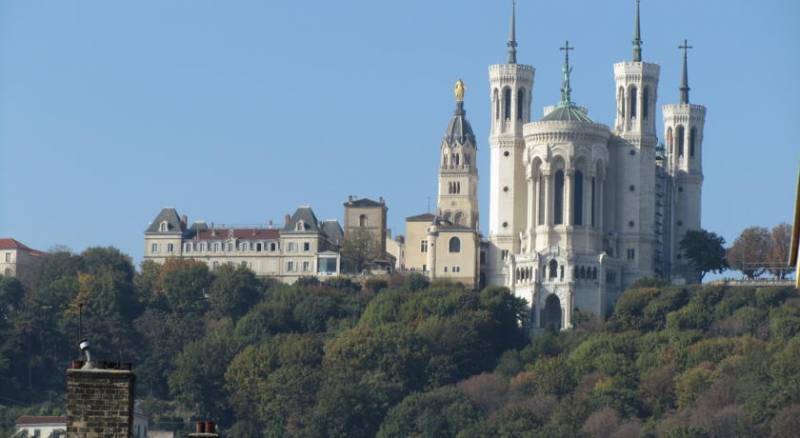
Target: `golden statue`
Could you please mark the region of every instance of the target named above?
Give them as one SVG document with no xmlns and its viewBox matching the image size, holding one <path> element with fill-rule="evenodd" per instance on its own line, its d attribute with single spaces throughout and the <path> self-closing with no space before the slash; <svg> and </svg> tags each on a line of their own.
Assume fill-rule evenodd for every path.
<svg viewBox="0 0 800 438">
<path fill-rule="evenodd" d="M 466 88 L 464 82 L 460 79 L 456 82 L 454 91 L 456 100 L 458 102 L 463 102 L 464 100 L 464 96 Z"/>
</svg>

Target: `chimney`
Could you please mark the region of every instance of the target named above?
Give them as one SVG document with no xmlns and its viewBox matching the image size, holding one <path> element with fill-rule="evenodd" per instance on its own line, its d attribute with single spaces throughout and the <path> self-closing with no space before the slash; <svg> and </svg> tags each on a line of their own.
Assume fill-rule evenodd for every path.
<svg viewBox="0 0 800 438">
<path fill-rule="evenodd" d="M 181 216 L 181 220 L 182 228 L 184 228 L 185 229 L 188 223 L 188 216 L 184 214 L 184 215 Z"/>
<path fill-rule="evenodd" d="M 214 422 L 210 421 L 198 421 L 195 428 L 195 432 L 188 435 L 189 438 L 219 438 L 220 435 L 216 431 L 216 426 Z"/>
<path fill-rule="evenodd" d="M 89 342 L 84 340 L 79 343 L 85 359 L 72 361 L 67 372 L 67 436 L 73 437 L 103 436 L 132 437 L 133 421 L 135 376 L 130 363 L 120 363 L 99 361 L 89 355 Z"/>
<path fill-rule="evenodd" d="M 289 225 L 290 221 L 291 221 L 291 216 L 288 214 L 286 214 L 285 217 L 285 225 Z"/>
</svg>

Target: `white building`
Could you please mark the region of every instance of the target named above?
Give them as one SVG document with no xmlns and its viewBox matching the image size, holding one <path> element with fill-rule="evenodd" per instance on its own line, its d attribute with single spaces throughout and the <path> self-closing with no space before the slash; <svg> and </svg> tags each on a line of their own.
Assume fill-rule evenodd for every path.
<svg viewBox="0 0 800 438">
<path fill-rule="evenodd" d="M 34 249 L 33 249 L 14 239 L 10 238 L 0 238 L 0 275 L 8 277 L 16 277 L 24 283 L 29 284 L 32 282 L 35 275 L 35 270 L 48 254 Z"/>
<path fill-rule="evenodd" d="M 530 303 L 532 327 L 571 327 L 573 309 L 600 315 L 607 314 L 622 291 L 638 279 L 648 277 L 695 279 L 681 255 L 679 243 L 686 231 L 700 228 L 702 173 L 702 148 L 705 114 L 704 106 L 690 104 L 686 54 L 679 103 L 663 107 L 666 147 L 660 147 L 656 129 L 659 66 L 642 60 L 639 5 L 637 0 L 632 60 L 615 64 L 616 118 L 612 127 L 592 121 L 587 110 L 573 102 L 570 81 L 569 43 L 560 49 L 565 53 L 560 103 L 546 108 L 544 117 L 534 122 L 531 111 L 535 70 L 532 66 L 517 64 L 514 13 L 512 19 L 507 63 L 489 66 L 491 110 L 491 154 L 489 244 L 484 275 L 490 284 L 504 285 Z"/>
</svg>

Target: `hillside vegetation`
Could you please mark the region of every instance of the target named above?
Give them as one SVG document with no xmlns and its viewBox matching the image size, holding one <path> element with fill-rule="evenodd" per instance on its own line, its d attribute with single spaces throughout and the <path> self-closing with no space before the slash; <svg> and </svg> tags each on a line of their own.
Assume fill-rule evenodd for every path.
<svg viewBox="0 0 800 438">
<path fill-rule="evenodd" d="M 146 262 L 137 273 L 128 257 L 111 248 L 92 248 L 79 255 L 60 253 L 50 257 L 35 283 L 26 289 L 14 279 L 0 278 L 0 434 L 9 433 L 16 415 L 63 413 L 66 363 L 77 356 L 77 310 L 82 303 L 85 335 L 93 342 L 96 357 L 133 362 L 137 378 L 137 397 L 151 414 L 154 428 L 185 430 L 194 418 L 213 419 L 222 425 L 227 436 L 380 437 L 654 436 L 677 437 L 794 436 L 800 425 L 800 297 L 793 288 L 670 287 L 645 281 L 625 293 L 606 322 L 578 314 L 576 329 L 528 338 L 518 322 L 527 320 L 525 304 L 502 288 L 489 288 L 476 294 L 451 283 L 429 283 L 419 275 L 370 281 L 363 287 L 345 279 L 305 280 L 291 286 L 262 281 L 244 268 L 225 267 L 213 273 L 202 263 L 173 260 L 162 266 Z"/>
</svg>

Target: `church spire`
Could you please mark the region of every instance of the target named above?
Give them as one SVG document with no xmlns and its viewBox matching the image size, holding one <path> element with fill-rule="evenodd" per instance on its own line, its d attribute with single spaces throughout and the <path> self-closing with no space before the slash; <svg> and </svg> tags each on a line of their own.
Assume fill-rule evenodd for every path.
<svg viewBox="0 0 800 438">
<path fill-rule="evenodd" d="M 642 41 L 641 37 L 640 14 L 640 0 L 636 0 L 635 18 L 634 29 L 633 52 L 633 62 L 642 62 Z"/>
<path fill-rule="evenodd" d="M 565 52 L 565 61 L 562 69 L 563 75 L 561 93 L 561 99 L 560 106 L 572 106 L 571 96 L 570 77 L 572 70 L 569 61 L 569 51 L 575 48 L 570 46 L 569 41 L 566 41 L 565 46 L 559 49 Z"/>
<path fill-rule="evenodd" d="M 516 0 L 512 0 L 512 14 L 511 18 L 509 40 L 507 44 L 508 48 L 508 64 L 517 64 L 516 49 L 517 45 L 516 36 Z"/>
<path fill-rule="evenodd" d="M 684 40 L 683 45 L 679 46 L 679 49 L 683 50 L 684 53 L 683 62 L 682 76 L 680 90 L 680 104 L 689 104 L 689 95 L 690 89 L 688 81 L 688 50 L 694 48 L 688 44 L 688 40 Z"/>
</svg>

